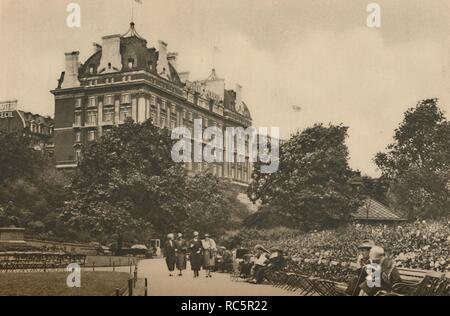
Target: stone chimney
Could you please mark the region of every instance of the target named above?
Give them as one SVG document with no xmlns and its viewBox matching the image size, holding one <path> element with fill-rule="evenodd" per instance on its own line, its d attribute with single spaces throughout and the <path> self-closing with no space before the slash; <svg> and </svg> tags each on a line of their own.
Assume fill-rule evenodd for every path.
<svg viewBox="0 0 450 316">
<path fill-rule="evenodd" d="M 190 76 L 190 72 L 180 72 L 182 73 L 178 73 L 179 77 L 181 81 L 181 82 L 186 83 L 186 81 L 188 81 Z"/>
<path fill-rule="evenodd" d="M 109 35 L 111 36 L 106 36 L 102 38 L 102 55 L 99 67 L 97 73 L 108 73 L 120 71 L 122 68 L 122 60 L 120 50 L 120 43 L 121 35 Z"/>
<path fill-rule="evenodd" d="M 166 79 L 170 79 L 170 74 L 168 60 L 167 46 L 169 46 L 165 42 L 160 40 L 159 43 L 159 55 L 158 59 L 157 70 L 158 74 Z"/>
<path fill-rule="evenodd" d="M 240 84 L 236 84 L 236 88 L 235 90 L 236 94 L 235 107 L 239 112 L 242 107 L 242 86 Z"/>
<path fill-rule="evenodd" d="M 175 52 L 170 52 L 172 53 L 168 53 L 167 57 L 168 61 L 175 69 L 175 70 L 179 70 L 177 68 L 177 62 L 178 56 L 179 54 Z"/>
<path fill-rule="evenodd" d="M 79 69 L 80 64 L 79 61 L 79 54 L 80 54 L 77 50 L 76 52 L 72 52 L 68 53 L 65 54 L 65 73 L 64 80 L 61 86 L 62 89 L 78 87 L 80 86 L 80 83 L 78 79 Z"/>
</svg>

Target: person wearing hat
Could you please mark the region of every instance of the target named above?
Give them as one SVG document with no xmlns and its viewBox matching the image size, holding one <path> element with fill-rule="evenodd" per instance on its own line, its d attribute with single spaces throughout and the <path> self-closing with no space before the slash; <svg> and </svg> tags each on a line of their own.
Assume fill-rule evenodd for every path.
<svg viewBox="0 0 450 316">
<path fill-rule="evenodd" d="M 191 268 L 194 273 L 194 278 L 200 277 L 199 276 L 199 271 L 201 270 L 203 255 L 203 247 L 202 242 L 199 237 L 199 233 L 198 232 L 194 232 L 193 234 L 193 238 L 191 239 L 189 247 L 190 257 Z"/>
<path fill-rule="evenodd" d="M 357 263 L 359 267 L 363 267 L 367 265 L 369 262 L 369 254 L 371 249 L 376 246 L 374 241 L 370 240 L 364 240 L 358 247 L 358 252 Z"/>
<path fill-rule="evenodd" d="M 372 296 L 376 295 L 380 291 L 391 291 L 394 284 L 402 282 L 400 275 L 396 267 L 395 268 L 395 263 L 391 258 L 387 257 L 385 251 L 382 247 L 375 246 L 371 248 L 369 253 L 370 263 L 366 268 L 367 272 L 367 280 L 361 284 L 361 288 L 366 295 Z M 379 278 L 378 280 L 375 278 Z"/>
<path fill-rule="evenodd" d="M 255 277 L 257 274 L 259 269 L 265 267 L 269 256 L 269 251 L 264 248 L 263 246 L 259 244 L 255 246 L 255 258 L 253 267 L 252 272 L 253 278 L 248 282 L 255 283 L 256 283 L 256 281 Z"/>
<path fill-rule="evenodd" d="M 366 280 L 367 276 L 366 266 L 370 263 L 369 253 L 372 248 L 375 247 L 375 242 L 371 240 L 364 240 L 359 244 L 357 248 L 358 252 L 357 258 L 355 275 L 350 281 L 347 288 L 346 293 L 352 296 L 359 296 L 362 290 L 360 286 Z"/>
<path fill-rule="evenodd" d="M 186 264 L 187 248 L 187 244 L 183 237 L 182 233 L 178 233 L 177 236 L 177 240 L 175 241 L 176 257 L 176 266 L 179 271 L 179 276 L 182 276 L 182 271 L 186 269 Z"/>
<path fill-rule="evenodd" d="M 203 268 L 205 269 L 207 278 L 211 278 L 212 277 L 211 272 L 215 265 L 215 258 L 217 250 L 216 242 L 212 239 L 211 239 L 209 234 L 205 234 L 205 238 L 202 240 L 203 254 Z"/>
<path fill-rule="evenodd" d="M 223 256 L 222 261 L 223 259 L 222 268 L 222 272 L 229 273 L 233 271 L 233 261 L 234 263 L 233 253 L 231 250 L 227 249 L 225 249 L 223 253 Z"/>
<path fill-rule="evenodd" d="M 168 268 L 170 277 L 174 275 L 172 274 L 175 269 L 176 257 L 176 248 L 174 240 L 174 234 L 171 233 L 167 235 L 167 239 L 164 245 L 164 255 L 166 260 L 166 264 Z"/>
<path fill-rule="evenodd" d="M 264 281 L 265 275 L 270 271 L 277 271 L 282 269 L 285 265 L 285 261 L 284 254 L 283 250 L 277 247 L 275 247 L 271 249 L 272 253 L 267 261 L 266 261 L 264 266 L 260 268 L 255 271 L 254 280 L 251 282 L 257 284 L 262 284 Z"/>
</svg>

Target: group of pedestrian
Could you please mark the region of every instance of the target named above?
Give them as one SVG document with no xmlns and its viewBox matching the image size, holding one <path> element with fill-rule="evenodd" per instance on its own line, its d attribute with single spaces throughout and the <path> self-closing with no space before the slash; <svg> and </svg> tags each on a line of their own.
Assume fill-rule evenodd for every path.
<svg viewBox="0 0 450 316">
<path fill-rule="evenodd" d="M 165 242 L 164 251 L 166 262 L 169 272 L 169 276 L 173 276 L 175 268 L 179 271 L 178 275 L 182 277 L 184 269 L 186 270 L 188 257 L 189 258 L 192 271 L 194 272 L 194 278 L 199 277 L 199 272 L 202 268 L 205 270 L 207 279 L 212 277 L 211 272 L 215 265 L 215 260 L 217 252 L 217 246 L 214 240 L 210 236 L 209 234 L 204 234 L 203 239 L 198 232 L 194 232 L 191 239 L 187 240 L 184 238 L 182 233 L 178 233 L 175 240 L 175 235 L 171 233 L 167 235 L 167 241 Z"/>
</svg>

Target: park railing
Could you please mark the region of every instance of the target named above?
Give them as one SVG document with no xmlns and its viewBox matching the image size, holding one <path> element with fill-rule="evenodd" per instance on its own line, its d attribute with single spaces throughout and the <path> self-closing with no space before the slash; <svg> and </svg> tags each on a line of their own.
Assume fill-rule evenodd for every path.
<svg viewBox="0 0 450 316">
<path fill-rule="evenodd" d="M 130 277 L 124 285 L 120 288 L 116 288 L 114 292 L 111 296 L 148 296 L 148 278 L 142 279 L 138 279 L 138 269 L 136 265 L 133 274 L 130 273 Z"/>
</svg>

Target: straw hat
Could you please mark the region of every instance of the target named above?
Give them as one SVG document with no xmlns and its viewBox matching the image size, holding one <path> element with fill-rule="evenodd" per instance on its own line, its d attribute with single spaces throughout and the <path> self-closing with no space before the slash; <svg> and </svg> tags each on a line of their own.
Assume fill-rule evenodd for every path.
<svg viewBox="0 0 450 316">
<path fill-rule="evenodd" d="M 371 240 L 365 240 L 357 247 L 360 249 L 370 249 L 375 246 L 375 242 Z"/>
</svg>

